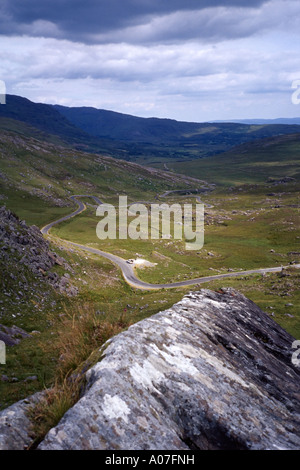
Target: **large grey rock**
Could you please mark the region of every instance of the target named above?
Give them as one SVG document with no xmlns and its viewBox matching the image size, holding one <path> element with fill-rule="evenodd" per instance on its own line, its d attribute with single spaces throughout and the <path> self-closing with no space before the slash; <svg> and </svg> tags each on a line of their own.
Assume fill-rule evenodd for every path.
<svg viewBox="0 0 300 470">
<path fill-rule="evenodd" d="M 218 293 L 207 290 L 189 294 L 171 308 L 134 325 L 108 342 L 102 360 L 87 372 L 87 387 L 82 397 L 73 408 L 68 411 L 58 425 L 50 431 L 38 448 L 42 450 L 95 449 L 125 450 L 236 449 L 300 449 L 299 427 L 300 423 L 299 388 L 300 371 L 291 362 L 293 338 L 281 328 L 252 302 L 237 292 L 229 289 L 224 289 Z"/>
<path fill-rule="evenodd" d="M 0 412 L 0 450 L 26 450 L 33 443 L 34 437 L 32 431 L 32 424 L 28 416 L 29 408 L 42 398 L 44 392 L 39 392 L 26 399 L 21 400 Z"/>
</svg>

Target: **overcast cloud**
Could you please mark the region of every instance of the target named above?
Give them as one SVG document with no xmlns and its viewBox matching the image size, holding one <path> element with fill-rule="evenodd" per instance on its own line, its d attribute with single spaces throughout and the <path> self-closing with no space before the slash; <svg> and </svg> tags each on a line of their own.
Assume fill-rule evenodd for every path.
<svg viewBox="0 0 300 470">
<path fill-rule="evenodd" d="M 300 2 L 296 0 L 257 0 L 250 3 L 239 0 L 220 1 L 182 0 L 68 0 L 2 0 L 0 8 L 0 79 L 5 81 L 8 93 L 21 95 L 37 102 L 57 103 L 72 106 L 93 106 L 143 116 L 169 117 L 180 120 L 201 121 L 217 119 L 299 117 L 299 107 L 291 103 L 292 81 L 300 78 L 299 43 Z"/>
</svg>

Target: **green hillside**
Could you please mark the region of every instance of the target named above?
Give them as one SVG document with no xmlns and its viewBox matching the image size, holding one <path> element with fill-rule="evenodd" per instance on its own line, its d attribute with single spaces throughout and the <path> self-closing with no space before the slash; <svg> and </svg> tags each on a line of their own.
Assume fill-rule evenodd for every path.
<svg viewBox="0 0 300 470">
<path fill-rule="evenodd" d="M 106 202 L 117 201 L 118 194 L 125 194 L 133 201 L 144 199 L 153 200 L 157 194 L 169 190 L 187 188 L 197 188 L 201 183 L 180 175 L 177 176 L 160 170 L 146 168 L 130 162 L 96 154 L 87 153 L 36 139 L 32 137 L 26 137 L 18 132 L 5 131 L 0 132 L 0 196 L 4 203 L 19 216 L 40 226 L 62 214 L 69 212 L 72 204 L 68 197 L 73 194 L 91 194 L 103 197 Z M 30 127 L 21 126 L 23 131 L 30 132 Z"/>
<path fill-rule="evenodd" d="M 149 118 L 142 118 L 105 110 L 85 107 L 77 108 L 34 103 L 25 98 L 12 95 L 7 95 L 6 105 L 0 107 L 0 129 L 15 131 L 26 136 L 33 136 L 39 139 L 85 151 L 103 154 L 128 161 L 133 161 L 148 166 L 153 166 L 163 163 L 167 169 L 170 162 L 196 159 L 222 153 L 242 144 L 276 136 L 298 133 L 300 129 L 299 125 L 269 124 L 213 123 L 203 123 L 183 122 L 169 119 Z"/>
<path fill-rule="evenodd" d="M 27 99 L 22 97 L 11 95 L 6 95 L 6 105 L 0 107 L 0 129 L 15 131 L 25 136 L 34 137 L 44 141 L 48 141 L 71 147 L 76 149 L 93 152 L 98 152 L 121 157 L 127 148 L 109 139 L 100 139 L 89 134 L 74 125 L 53 107 L 47 104 L 34 103 Z"/>
<path fill-rule="evenodd" d="M 140 159 L 144 155 L 153 157 L 158 156 L 171 159 L 194 158 L 211 155 L 225 151 L 240 144 L 274 136 L 299 132 L 299 125 L 267 124 L 254 125 L 237 123 L 206 123 L 184 122 L 169 119 L 147 118 L 142 118 L 110 111 L 87 107 L 65 107 L 56 105 L 55 109 L 59 112 L 77 127 L 96 137 L 114 139 L 125 143 L 138 144 L 138 148 L 141 152 Z"/>
<path fill-rule="evenodd" d="M 266 139 L 252 143 L 248 143 L 237 147 L 230 151 L 207 158 L 185 162 L 172 162 L 169 166 L 172 171 L 196 177 L 227 186 L 249 183 L 254 183 L 275 182 L 287 177 L 293 178 L 299 182 L 300 178 L 300 133 L 290 135 L 282 136 Z"/>
</svg>

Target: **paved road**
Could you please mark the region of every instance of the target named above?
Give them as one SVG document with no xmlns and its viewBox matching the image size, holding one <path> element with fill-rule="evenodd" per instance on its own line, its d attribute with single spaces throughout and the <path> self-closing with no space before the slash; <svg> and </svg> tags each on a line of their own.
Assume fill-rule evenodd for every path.
<svg viewBox="0 0 300 470">
<path fill-rule="evenodd" d="M 171 283 L 153 284 L 142 281 L 136 277 L 134 270 L 131 264 L 128 264 L 124 259 L 110 253 L 105 252 L 98 249 L 68 241 L 68 244 L 88 252 L 99 255 L 111 261 L 120 267 L 124 278 L 128 284 L 138 289 L 148 290 L 152 290 L 166 288 L 174 288 L 183 287 L 200 284 L 215 280 L 231 277 L 236 277 L 254 274 L 262 274 L 270 272 L 280 272 L 284 268 L 290 267 L 292 265 L 258 269 L 220 274 Z M 70 197 L 78 206 L 77 210 L 55 221 L 50 223 L 41 229 L 42 234 L 48 234 L 50 229 L 55 225 L 60 223 L 73 217 L 84 211 L 86 208 L 85 204 L 78 200 L 78 198 L 85 197 L 92 197 L 98 205 L 103 203 L 98 197 L 89 195 L 75 195 Z M 300 264 L 296 264 L 292 266 L 300 269 Z"/>
<path fill-rule="evenodd" d="M 41 229 L 42 234 L 47 234 L 51 228 L 55 225 L 67 220 L 79 214 L 85 210 L 86 208 L 85 204 L 80 201 L 78 201 L 78 198 L 86 197 L 90 197 L 94 199 L 97 204 L 102 204 L 102 202 L 98 197 L 89 195 L 72 195 L 74 196 L 70 196 L 70 199 L 74 201 L 78 206 L 77 210 L 76 210 L 70 214 L 66 215 L 59 219 L 48 224 Z"/>
</svg>

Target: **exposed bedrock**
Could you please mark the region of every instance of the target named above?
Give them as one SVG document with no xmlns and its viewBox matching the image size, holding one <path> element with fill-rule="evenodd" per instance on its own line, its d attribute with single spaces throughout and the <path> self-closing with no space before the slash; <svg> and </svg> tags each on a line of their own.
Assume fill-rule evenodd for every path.
<svg viewBox="0 0 300 470">
<path fill-rule="evenodd" d="M 101 360 L 86 373 L 87 384 L 81 399 L 65 415 L 58 425 L 50 431 L 38 448 L 42 450 L 49 449 L 174 450 L 181 449 L 299 449 L 300 445 L 300 391 L 299 387 L 300 369 L 292 364 L 292 344 L 295 340 L 254 303 L 233 289 L 223 289 L 218 292 L 203 289 L 197 292 L 190 293 L 171 308 L 133 325 L 127 330 L 108 341 Z"/>
</svg>

